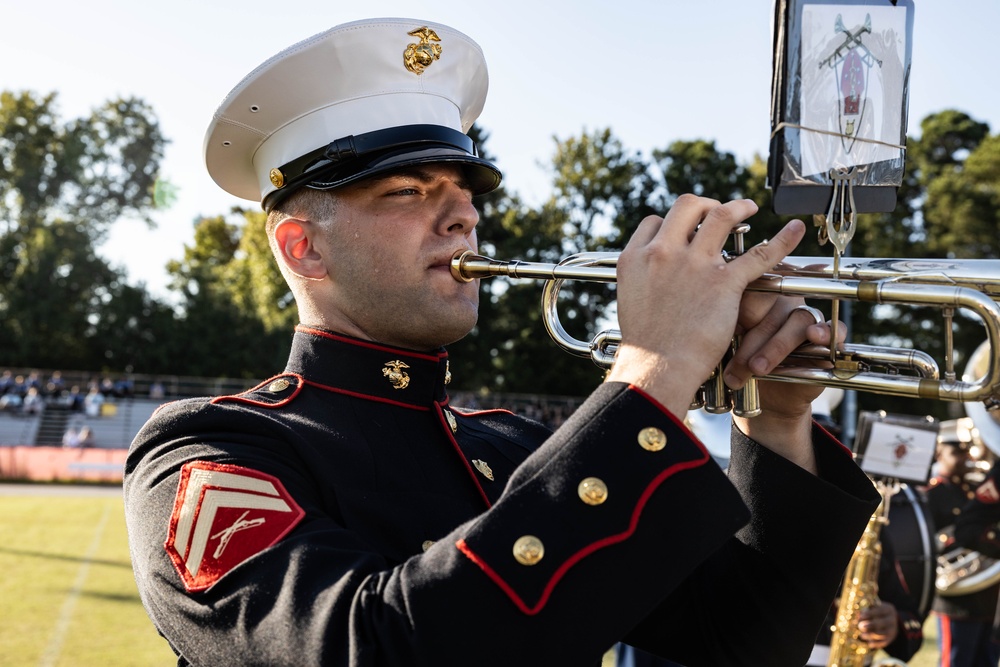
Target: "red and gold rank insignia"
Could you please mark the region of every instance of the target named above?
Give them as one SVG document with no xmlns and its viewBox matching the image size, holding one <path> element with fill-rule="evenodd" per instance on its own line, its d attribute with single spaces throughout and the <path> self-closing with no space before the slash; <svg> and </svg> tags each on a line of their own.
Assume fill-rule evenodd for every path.
<svg viewBox="0 0 1000 667">
<path fill-rule="evenodd" d="M 989 479 L 976 489 L 976 498 L 981 502 L 985 504 L 994 504 L 1000 501 L 1000 494 L 993 479 Z"/>
<path fill-rule="evenodd" d="M 276 477 L 244 467 L 196 460 L 183 466 L 165 548 L 189 593 L 207 590 L 237 566 L 280 541 L 306 514 L 291 497 Z"/>
</svg>

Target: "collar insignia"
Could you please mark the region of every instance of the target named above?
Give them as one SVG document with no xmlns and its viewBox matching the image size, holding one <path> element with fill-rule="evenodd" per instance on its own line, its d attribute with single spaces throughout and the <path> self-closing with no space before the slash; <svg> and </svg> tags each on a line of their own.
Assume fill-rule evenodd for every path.
<svg viewBox="0 0 1000 667">
<path fill-rule="evenodd" d="M 409 385 L 410 379 L 409 375 L 401 369 L 409 368 L 409 366 L 400 360 L 394 360 L 386 363 L 382 371 L 383 375 L 389 379 L 394 389 L 404 389 Z"/>
</svg>

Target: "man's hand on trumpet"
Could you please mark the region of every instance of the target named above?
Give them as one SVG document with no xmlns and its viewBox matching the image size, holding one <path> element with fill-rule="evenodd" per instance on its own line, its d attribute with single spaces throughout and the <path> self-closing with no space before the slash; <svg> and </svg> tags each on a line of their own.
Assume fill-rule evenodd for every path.
<svg viewBox="0 0 1000 667">
<path fill-rule="evenodd" d="M 804 305 L 803 299 L 748 291 L 742 300 L 736 333 L 741 335 L 740 346 L 727 365 L 723 376 L 727 386 L 733 390 L 742 388 L 752 376 L 767 375 L 780 365 L 791 352 L 804 343 L 831 346 L 831 328 L 817 309 Z M 815 465 L 811 443 L 812 403 L 824 389 L 820 386 L 811 384 L 760 381 L 758 387 L 762 413 L 757 417 L 748 419 L 734 415 L 734 423 L 749 437 L 814 473 Z M 842 343 L 847 329 L 842 323 L 838 328 L 838 344 Z"/>
<path fill-rule="evenodd" d="M 801 240 L 806 230 L 802 221 L 792 220 L 768 242 L 751 247 L 746 253 L 727 262 L 722 252 L 733 228 L 758 211 L 756 204 L 745 199 L 723 203 L 710 199 L 683 194 L 665 217 L 651 216 L 644 219 L 621 254 L 617 267 L 619 319 L 623 339 L 608 380 L 628 382 L 642 389 L 680 418 L 685 414 L 695 392 L 710 375 L 730 347 L 734 333 L 742 334 L 741 348 L 726 368 L 725 380 L 732 389 L 742 387 L 751 376 L 769 373 L 796 347 L 806 341 L 829 345 L 830 328 L 804 309 L 802 299 L 746 292 L 747 285 L 783 260 Z M 822 388 L 792 383 L 761 383 L 761 416 L 736 422 L 747 435 L 812 472 L 816 472 L 811 445 L 811 402 Z"/>
</svg>

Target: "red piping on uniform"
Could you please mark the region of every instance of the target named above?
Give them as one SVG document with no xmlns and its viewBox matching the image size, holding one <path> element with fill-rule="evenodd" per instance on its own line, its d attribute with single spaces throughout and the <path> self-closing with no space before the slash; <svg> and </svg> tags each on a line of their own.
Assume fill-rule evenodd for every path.
<svg viewBox="0 0 1000 667">
<path fill-rule="evenodd" d="M 707 452 L 703 450 L 704 456 L 700 459 L 676 463 L 659 474 L 646 488 L 640 497 L 633 512 L 628 529 L 624 532 L 601 539 L 583 548 L 558 567 L 546 585 L 539 600 L 533 607 L 529 607 L 515 591 L 492 568 L 471 549 L 463 538 L 456 543 L 457 548 L 484 571 L 512 600 L 519 609 L 527 615 L 535 615 L 541 611 L 547 602 L 555 586 L 571 567 L 588 555 L 602 548 L 624 541 L 633 535 L 637 527 L 640 514 L 654 491 L 668 478 L 677 472 L 698 467 L 705 464 L 710 458 Z"/>
<path fill-rule="evenodd" d="M 687 426 L 683 421 L 678 419 L 675 415 L 658 401 L 642 389 L 634 385 L 629 384 L 628 389 L 638 393 L 655 406 L 677 426 L 696 444 L 707 459 L 710 455 L 707 449 L 701 441 Z"/>
<path fill-rule="evenodd" d="M 910 594 L 909 586 L 902 571 L 900 562 L 897 559 L 895 562 L 895 571 L 900 584 L 906 593 Z"/>
<path fill-rule="evenodd" d="M 951 617 L 939 613 L 939 623 L 940 663 L 940 667 L 952 667 L 951 656 L 953 639 L 951 635 Z"/>
<path fill-rule="evenodd" d="M 464 411 L 457 414 L 465 416 L 477 416 L 487 414 L 499 413 L 503 413 L 513 415 L 514 413 L 509 410 L 501 408 L 496 408 L 492 409 L 487 409 L 468 411 Z"/>
<path fill-rule="evenodd" d="M 307 380 L 303 380 L 304 383 L 323 390 L 350 396 L 389 404 L 400 407 L 423 411 L 428 411 L 431 409 L 427 406 L 420 406 L 361 393 L 329 386 Z"/>
<path fill-rule="evenodd" d="M 428 361 L 437 362 L 448 356 L 447 353 L 432 355 L 394 348 L 355 339 L 343 337 L 320 330 L 297 325 L 295 328 L 296 331 L 330 339 L 336 341 L 382 351 L 394 354 L 404 354 L 408 356 L 423 359 Z"/>
<path fill-rule="evenodd" d="M 452 445 L 459 457 L 485 503 L 488 509 L 492 506 L 490 501 L 473 469 L 466 458 L 445 419 L 441 406 L 437 406 L 437 410 L 439 418 Z"/>
<path fill-rule="evenodd" d="M 853 452 L 836 437 L 832 434 L 820 424 L 814 420 L 813 425 L 818 428 L 829 437 L 829 439 L 836 443 L 840 448 L 844 454 L 853 458 Z"/>
</svg>

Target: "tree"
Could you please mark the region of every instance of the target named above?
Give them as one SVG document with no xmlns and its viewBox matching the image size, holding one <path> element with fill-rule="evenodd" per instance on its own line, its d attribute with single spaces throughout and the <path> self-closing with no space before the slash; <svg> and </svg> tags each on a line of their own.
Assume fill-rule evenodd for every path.
<svg viewBox="0 0 1000 667">
<path fill-rule="evenodd" d="M 0 338 L 0 364 L 11 365 L 100 367 L 107 359 L 90 357 L 92 337 L 100 330 L 108 295 L 115 293 L 124 277 L 96 255 L 95 248 L 115 220 L 126 217 L 149 223 L 153 192 L 165 143 L 153 110 L 135 97 L 107 102 L 85 117 L 62 123 L 58 117 L 55 93 L 40 97 L 30 92 L 0 92 Z"/>
<path fill-rule="evenodd" d="M 289 321 L 294 312 L 275 295 L 283 292 L 274 286 L 284 284 L 276 269 L 270 269 L 262 263 L 274 264 L 270 257 L 264 257 L 260 239 L 263 235 L 261 216 L 237 209 L 231 215 L 202 218 L 196 221 L 193 245 L 185 246 L 184 258 L 168 263 L 168 272 L 172 277 L 171 288 L 180 294 L 180 314 L 177 324 L 177 338 L 184 341 L 183 366 L 189 375 L 259 378 L 271 375 L 283 365 L 287 354 L 292 325 L 278 326 L 279 321 Z"/>
</svg>

